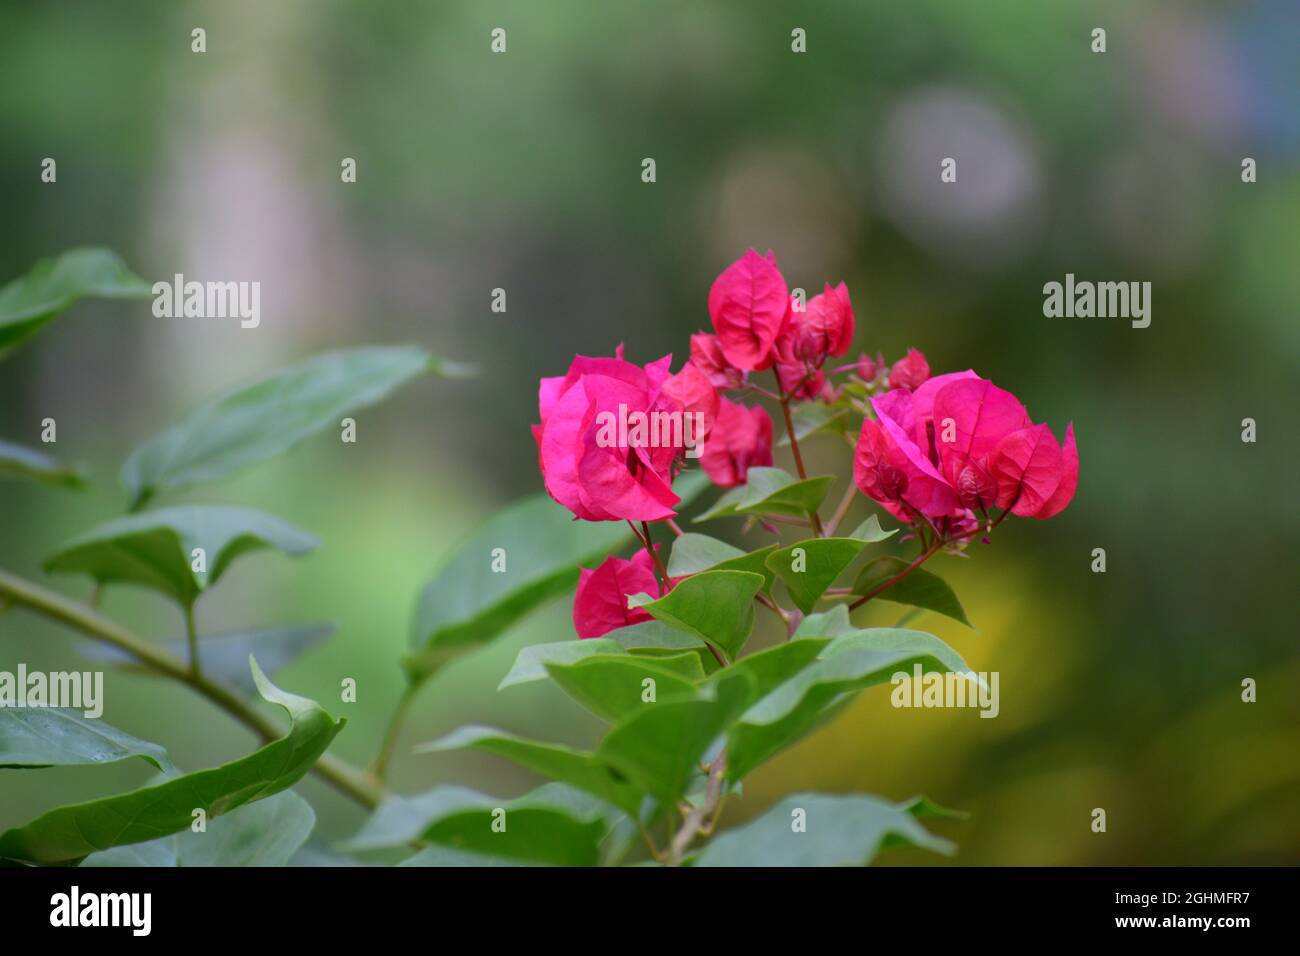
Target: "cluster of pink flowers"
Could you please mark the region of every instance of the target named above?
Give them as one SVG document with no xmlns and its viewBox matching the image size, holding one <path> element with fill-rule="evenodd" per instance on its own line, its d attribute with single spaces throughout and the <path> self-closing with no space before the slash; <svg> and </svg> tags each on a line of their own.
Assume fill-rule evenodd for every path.
<svg viewBox="0 0 1300 956">
<path fill-rule="evenodd" d="M 692 335 L 689 360 L 673 375 L 670 354 L 643 367 L 625 360 L 621 345 L 613 358 L 575 357 L 565 376 L 542 379 L 539 391 L 540 424 L 533 426 L 543 478 L 549 494 L 581 520 L 641 523 L 673 519 L 680 501 L 671 484 L 692 450 L 684 439 L 614 443 L 600 440 L 604 416 L 633 413 L 697 416 L 700 465 L 716 485 L 728 489 L 745 483 L 749 468 L 773 464 L 773 420 L 762 406 L 731 401 L 722 392 L 767 396 L 787 410 L 792 403 L 847 400 L 865 414 L 853 461 L 855 486 L 904 523 L 931 528 L 936 541 L 962 539 L 988 521 L 989 508 L 1040 520 L 1057 514 L 1071 502 L 1078 480 L 1078 456 L 1071 424 L 1062 445 L 1045 424 L 1034 424 L 1019 399 L 971 371 L 932 376 L 926 356 L 914 348 L 890 367 L 879 355 L 827 372 L 826 359 L 848 354 L 854 334 L 854 313 L 846 285 L 830 286 L 799 308 L 770 251 L 765 257 L 752 249 L 718 275 L 707 298 L 713 332 Z M 646 537 L 647 548 L 629 561 L 612 556 L 594 571 L 583 569 L 573 612 L 579 636 L 592 637 L 646 618 L 645 611 L 627 609 L 626 595 L 644 592 L 656 596 L 671 585 Z M 845 372 L 870 399 L 848 396 L 828 376 Z M 775 393 L 756 384 L 752 375 L 769 369 L 774 373 Z"/>
</svg>

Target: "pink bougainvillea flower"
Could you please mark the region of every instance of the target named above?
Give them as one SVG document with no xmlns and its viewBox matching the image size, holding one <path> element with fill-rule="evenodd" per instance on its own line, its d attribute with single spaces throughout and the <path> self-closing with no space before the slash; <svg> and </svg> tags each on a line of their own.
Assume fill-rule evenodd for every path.
<svg viewBox="0 0 1300 956">
<path fill-rule="evenodd" d="M 799 363 L 790 364 L 778 363 L 775 368 L 782 390 L 793 399 L 802 401 L 814 399 L 822 393 L 826 383 L 825 374 L 822 369 Z"/>
<path fill-rule="evenodd" d="M 769 467 L 773 464 L 772 444 L 773 424 L 767 412 L 761 406 L 747 407 L 722 398 L 717 417 L 700 459 L 702 468 L 717 486 L 728 488 L 745 483 L 750 466 Z"/>
<path fill-rule="evenodd" d="M 883 356 L 879 355 L 874 359 L 863 353 L 858 358 L 855 371 L 865 382 L 873 382 L 885 366 Z"/>
<path fill-rule="evenodd" d="M 894 364 L 890 371 L 888 382 L 890 389 L 906 388 L 914 391 L 930 378 L 930 367 L 923 353 L 914 348 L 910 348 L 905 356 Z"/>
<path fill-rule="evenodd" d="M 970 370 L 959 372 L 942 374 L 930 378 L 912 393 L 912 406 L 914 419 L 915 440 L 926 452 L 931 461 L 938 465 L 939 460 L 935 443 L 934 417 L 933 412 L 934 399 L 939 390 L 950 383 L 964 379 L 978 379 L 977 374 Z"/>
<path fill-rule="evenodd" d="M 990 470 L 989 459 L 999 442 L 1009 434 L 1032 424 L 1024 407 L 1015 396 L 984 379 L 976 377 L 959 379 L 942 387 L 934 397 L 932 422 L 936 437 L 935 444 L 941 472 L 955 490 L 963 507 L 986 510 L 998 501 L 998 483 Z"/>
<path fill-rule="evenodd" d="M 580 567 L 580 577 L 573 605 L 573 619 L 576 632 L 580 638 L 595 638 L 615 629 L 649 620 L 651 616 L 645 610 L 627 608 L 627 597 L 644 592 L 658 598 L 662 592 L 650 556 L 645 550 L 640 550 L 629 560 L 610 555 L 595 571 Z"/>
<path fill-rule="evenodd" d="M 1035 425 L 1009 433 L 1000 441 L 990 457 L 989 468 L 997 483 L 997 505 L 1019 516 L 1043 519 L 1051 517 L 1068 506 L 1077 485 L 1078 471 L 1078 456 L 1071 422 L 1067 429 L 1065 448 L 1060 446 L 1046 424 Z"/>
<path fill-rule="evenodd" d="M 854 328 L 854 317 L 847 287 L 842 281 L 836 288 L 826 284 L 824 292 L 809 300 L 803 310 L 791 310 L 791 314 L 774 346 L 779 363 L 790 365 L 802 364 L 811 367 L 820 367 L 828 356 L 841 356 L 847 352 L 851 344 Z"/>
<path fill-rule="evenodd" d="M 861 491 L 881 504 L 900 521 L 912 522 L 918 513 L 932 519 L 960 514 L 954 490 L 914 440 L 914 412 L 911 393 L 904 389 L 897 389 L 871 400 L 878 419 L 864 421 L 856 449 L 854 464 L 854 480 Z"/>
<path fill-rule="evenodd" d="M 771 349 L 788 318 L 790 303 L 787 286 L 770 251 L 765 258 L 752 249 L 720 274 L 711 288 L 708 301 L 709 312 L 722 352 L 730 365 L 744 372 L 769 368 L 774 360 Z"/>
<path fill-rule="evenodd" d="M 624 360 L 621 345 L 613 359 L 576 356 L 564 377 L 543 379 L 539 389 L 540 424 L 532 429 L 539 445 L 539 463 L 548 493 L 580 519 L 597 521 L 610 520 L 654 521 L 673 516 L 679 500 L 670 486 L 679 455 L 684 451 L 689 412 L 699 412 L 707 425 L 715 411 L 716 395 L 698 368 L 670 376 L 671 355 L 642 367 Z M 660 430 L 650 425 L 644 432 L 657 440 L 633 442 L 634 429 L 611 427 L 611 423 L 627 422 L 634 427 L 638 416 L 649 425 L 656 413 L 676 413 L 679 426 L 664 442 Z"/>
<path fill-rule="evenodd" d="M 690 337 L 691 363 L 705 373 L 714 388 L 726 390 L 740 387 L 744 381 L 744 373 L 730 364 L 723 352 L 717 336 L 710 333 L 699 332 Z"/>
</svg>

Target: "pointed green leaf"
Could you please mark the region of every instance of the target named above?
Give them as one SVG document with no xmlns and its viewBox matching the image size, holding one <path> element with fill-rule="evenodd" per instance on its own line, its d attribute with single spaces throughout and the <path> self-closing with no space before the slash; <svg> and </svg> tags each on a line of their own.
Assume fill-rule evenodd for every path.
<svg viewBox="0 0 1300 956">
<path fill-rule="evenodd" d="M 935 636 L 921 632 L 890 629 L 869 629 L 859 634 L 837 639 L 823 650 L 820 658 L 791 677 L 752 705 L 730 731 L 728 747 L 728 777 L 737 780 L 771 757 L 800 739 L 849 699 L 844 695 L 890 680 L 896 672 L 910 674 L 914 664 L 920 664 L 924 672 L 954 670 L 964 674 L 970 670 L 963 660 Z"/>
<path fill-rule="evenodd" d="M 810 665 L 830 642 L 826 639 L 811 639 L 785 642 L 741 658 L 724 670 L 720 670 L 710 677 L 710 681 L 716 681 L 723 676 L 738 673 L 746 673 L 752 680 L 755 700 L 761 698 L 792 677 L 797 672 Z"/>
<path fill-rule="evenodd" d="M 87 718 L 83 711 L 60 708 L 2 706 L 0 710 L 0 768 L 31 768 L 108 763 L 140 756 L 162 771 L 172 773 L 176 771 L 163 747 L 128 734 L 97 718 Z M 5 683 L 0 678 L 0 689 Z"/>
<path fill-rule="evenodd" d="M 668 700 L 695 697 L 695 684 L 669 669 L 661 666 L 652 658 L 624 654 L 591 656 L 572 664 L 549 663 L 546 668 L 553 680 L 573 698 L 597 716 L 611 722 L 617 722 Z M 645 702 L 645 680 L 654 680 L 654 703 Z M 698 660 L 692 654 L 690 660 Z"/>
<path fill-rule="evenodd" d="M 336 721 L 314 701 L 282 691 L 269 682 L 250 658 L 255 680 L 262 698 L 287 710 L 292 721 L 287 734 L 243 758 L 214 768 L 174 777 L 160 784 L 101 799 L 55 808 L 25 825 L 0 833 L 0 858 L 39 864 L 72 864 L 99 850 L 153 840 L 191 827 L 193 809 L 204 809 L 210 821 L 239 807 L 290 788 L 309 771 L 346 722 Z"/>
<path fill-rule="evenodd" d="M 911 605 L 931 610 L 949 617 L 971 627 L 970 623 L 957 597 L 949 585 L 939 576 L 923 568 L 918 568 L 878 595 L 876 599 Z M 854 584 L 854 593 L 861 595 L 866 594 L 906 568 L 909 562 L 895 556 L 884 556 L 874 560 L 864 567 Z"/>
<path fill-rule="evenodd" d="M 10 282 L 0 289 L 0 358 L 43 327 L 82 298 L 150 298 L 151 286 L 130 272 L 119 257 L 105 248 L 84 247 L 66 251 L 59 256 L 38 261 L 26 275 Z"/>
<path fill-rule="evenodd" d="M 873 514 L 861 523 L 848 537 L 859 540 L 869 544 L 886 540 L 899 532 L 897 528 L 886 531 L 881 527 L 878 516 Z"/>
<path fill-rule="evenodd" d="M 810 613 L 823 594 L 855 559 L 866 545 L 865 541 L 852 538 L 816 538 L 803 541 L 774 552 L 766 558 L 767 565 L 785 584 L 794 603 L 803 613 Z"/>
<path fill-rule="evenodd" d="M 79 470 L 64 465 L 42 452 L 0 440 L 0 478 L 25 478 L 48 484 L 78 489 L 84 488 L 86 484 L 85 478 Z"/>
<path fill-rule="evenodd" d="M 545 494 L 534 494 L 511 505 L 484 524 L 443 562 L 442 568 L 421 594 L 412 624 L 410 643 L 412 650 L 405 663 L 411 679 L 418 682 L 454 656 L 491 641 L 535 607 L 573 589 L 578 579 L 580 565 L 593 567 L 633 538 L 625 522 L 580 522 Z M 673 490 L 687 503 L 709 482 L 700 472 L 680 475 Z"/>
<path fill-rule="evenodd" d="M 551 663 L 569 664 L 597 655 L 639 654 L 652 658 L 655 663 L 690 679 L 708 672 L 702 664 L 705 660 L 717 667 L 703 641 L 693 635 L 658 621 L 649 621 L 615 630 L 602 637 L 533 645 L 521 649 L 512 668 L 498 685 L 498 690 L 511 686 L 548 678 L 547 665 Z M 686 653 L 701 661 L 698 665 L 685 658 Z"/>
<path fill-rule="evenodd" d="M 205 832 L 197 833 L 189 829 L 147 842 L 117 847 L 90 855 L 81 863 L 82 867 L 275 867 L 287 865 L 308 839 L 315 825 L 315 814 L 309 803 L 292 791 L 284 791 L 266 799 L 243 806 L 210 822 Z"/>
<path fill-rule="evenodd" d="M 738 654 L 752 631 L 754 620 L 753 600 L 764 582 L 761 575 L 737 571 L 708 571 L 686 578 L 664 596 L 648 602 L 641 595 L 629 599 L 629 606 L 638 606 L 659 620 L 692 633 L 711 643 L 733 658 Z"/>
<path fill-rule="evenodd" d="M 801 402 L 792 409 L 792 418 L 796 439 L 802 441 L 821 432 L 844 435 L 849 429 L 849 408 L 845 406 L 829 405 L 822 402 Z M 789 435 L 783 435 L 778 442 L 778 447 L 788 446 L 790 441 Z"/>
<path fill-rule="evenodd" d="M 637 814 L 641 801 L 641 793 L 590 755 L 562 745 L 538 743 L 491 727 L 467 725 L 436 741 L 416 747 L 416 753 L 442 752 L 463 749 L 475 749 L 502 757 L 537 773 L 591 794 L 631 815 Z"/>
<path fill-rule="evenodd" d="M 820 476 L 800 481 L 780 468 L 753 467 L 748 470 L 746 484 L 730 490 L 710 509 L 694 520 L 698 522 L 724 516 L 774 514 L 802 517 L 818 509 L 834 481 L 834 476 Z"/>
<path fill-rule="evenodd" d="M 381 805 L 346 847 L 354 851 L 399 847 L 422 840 L 467 852 L 554 865 L 594 866 L 599 860 L 599 845 L 610 826 L 612 808 L 596 798 L 562 784 L 548 784 L 514 800 L 502 800 L 463 787 L 443 786 L 414 797 L 392 797 Z M 492 825 L 498 820 L 505 822 L 504 831 Z M 505 810 L 504 816 L 492 811 Z"/>
<path fill-rule="evenodd" d="M 956 849 L 950 842 L 926 831 L 906 809 L 871 796 L 800 793 L 787 797 L 757 819 L 716 836 L 693 863 L 697 866 L 744 866 L 797 867 L 863 865 L 870 863 L 881 849 L 900 842 L 950 856 Z"/>
<path fill-rule="evenodd" d="M 270 547 L 289 555 L 305 555 L 320 543 L 309 534 L 273 516 L 250 509 L 221 506 L 184 506 L 125 516 L 111 521 L 73 540 L 45 562 L 47 572 L 86 573 L 100 583 L 130 583 L 163 591 L 183 605 L 191 605 L 201 591 L 216 584 L 226 569 L 241 554 Z M 194 549 L 203 549 L 207 571 L 193 571 Z"/>
<path fill-rule="evenodd" d="M 766 559 L 778 546 L 774 544 L 748 553 L 719 540 L 702 534 L 686 533 L 675 539 L 667 570 L 670 578 L 678 578 L 708 570 L 734 570 L 760 574 L 765 577 L 763 592 L 770 592 L 775 577 L 766 564 Z"/>
<path fill-rule="evenodd" d="M 745 556 L 746 552 L 716 538 L 698 533 L 686 533 L 676 538 L 673 543 L 672 550 L 667 567 L 669 577 L 673 578 L 682 577 L 710 569 L 722 562 Z"/>
<path fill-rule="evenodd" d="M 121 478 L 130 494 L 133 511 L 157 493 L 222 478 L 279 454 L 326 428 L 337 428 L 342 417 L 375 404 L 413 378 L 441 369 L 438 361 L 419 347 L 362 347 L 324 354 L 276 372 L 248 386 L 239 387 L 199 407 L 175 425 L 138 447 L 123 467 Z"/>
<path fill-rule="evenodd" d="M 641 789 L 655 797 L 661 807 L 671 807 L 685 794 L 706 753 L 753 696 L 753 682 L 747 674 L 724 672 L 725 676 L 706 686 L 701 696 L 690 700 L 673 700 L 643 710 L 612 729 L 596 750 L 595 758 L 613 768 Z"/>
</svg>

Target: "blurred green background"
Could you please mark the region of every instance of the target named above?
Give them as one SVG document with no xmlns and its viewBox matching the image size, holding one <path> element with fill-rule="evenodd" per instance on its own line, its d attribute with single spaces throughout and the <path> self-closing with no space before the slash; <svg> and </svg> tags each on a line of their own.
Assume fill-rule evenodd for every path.
<svg viewBox="0 0 1300 956">
<path fill-rule="evenodd" d="M 936 827 L 960 842 L 957 864 L 1296 863 L 1300 858 L 1300 654 L 1296 653 L 1300 522 L 1295 417 L 1300 397 L 1300 8 L 1293 3 L 1064 3 L 308 2 L 6 4 L 0 12 L 0 281 L 75 244 L 108 244 L 149 281 L 172 276 L 262 282 L 262 326 L 152 318 L 149 303 L 85 303 L 0 366 L 0 437 L 37 446 L 41 418 L 58 420 L 58 456 L 87 464 L 96 478 L 89 495 L 0 483 L 0 566 L 45 581 L 38 562 L 60 543 L 125 506 L 115 475 L 128 451 L 216 390 L 329 347 L 410 340 L 484 368 L 474 382 L 423 381 L 360 416 L 357 446 L 321 437 L 232 481 L 174 498 L 263 507 L 319 534 L 325 546 L 308 560 L 250 557 L 198 606 L 203 630 L 334 620 L 340 632 L 281 673 L 278 682 L 350 718 L 334 748 L 359 763 L 371 757 L 403 682 L 398 666 L 417 592 L 455 542 L 502 503 L 540 487 L 532 436 L 537 378 L 562 373 L 574 352 L 685 357 L 714 275 L 749 246 L 774 249 L 793 287 L 846 279 L 857 311 L 857 348 L 895 358 L 915 344 L 938 372 L 972 367 L 1018 394 L 1058 434 L 1075 421 L 1083 469 L 1075 504 L 1052 522 L 1011 521 L 969 560 L 939 559 L 978 629 L 923 618 L 977 669 L 1001 672 L 1001 716 L 891 709 L 886 691 L 869 692 L 834 723 L 755 775 L 727 815 L 737 822 L 790 790 L 863 790 L 899 799 L 920 791 L 973 817 Z M 511 796 L 535 781 L 491 757 L 409 755 L 409 746 L 473 721 L 586 745 L 601 729 L 554 686 L 494 690 L 520 645 L 572 637 L 565 600 L 430 681 L 417 699 L 392 777 L 403 791 L 454 781 Z M 189 770 L 235 757 L 253 745 L 247 732 L 179 687 L 110 671 L 105 719 L 163 745 Z M 138 760 L 108 767 L 5 774 L 0 780 L 0 829 L 53 805 L 141 783 L 150 769 Z M 1070 271 L 1082 279 L 1153 282 L 1153 323 L 1042 317 L 1042 285 Z M 18 612 L 0 615 L 0 669 L 84 667 L 76 637 Z M 148 593 L 112 590 L 104 609 L 161 640 L 179 634 L 179 615 Z M 321 847 L 355 831 L 361 812 L 312 778 L 298 787 L 318 808 Z M 812 468 L 848 476 L 848 451 L 828 439 L 809 445 Z M 893 624 L 902 609 L 877 601 L 861 620 Z M 958 183 L 940 186 L 939 160 L 957 157 Z M 342 678 L 358 680 L 357 704 L 337 701 Z M 489 31 L 508 30 L 508 53 L 490 54 Z M 358 183 L 340 184 L 341 158 L 357 159 Z M 38 180 L 45 156 L 58 160 L 58 184 Z M 207 54 L 190 53 L 192 27 L 207 29 Z M 1107 809 L 1108 833 L 1091 833 L 1091 808 Z M 1258 704 L 1239 701 L 1244 677 L 1258 681 Z M 1258 183 L 1240 181 L 1244 156 L 1258 160 Z M 1258 443 L 1241 443 L 1242 418 L 1258 421 Z M 1095 547 L 1107 549 L 1107 574 L 1089 572 Z M 642 158 L 656 158 L 658 182 L 641 183 Z M 1096 26 L 1107 29 L 1108 53 L 1088 49 Z M 807 30 L 807 54 L 790 52 L 793 28 Z M 495 287 L 507 289 L 508 312 L 489 311 Z M 84 580 L 54 582 L 83 596 Z"/>
</svg>

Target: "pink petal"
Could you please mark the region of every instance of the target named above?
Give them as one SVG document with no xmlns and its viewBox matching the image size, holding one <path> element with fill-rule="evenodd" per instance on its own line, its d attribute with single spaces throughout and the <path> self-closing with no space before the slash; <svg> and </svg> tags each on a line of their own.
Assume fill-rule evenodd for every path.
<svg viewBox="0 0 1300 956">
<path fill-rule="evenodd" d="M 1047 425 L 1039 424 L 1010 433 L 1001 440 L 989 459 L 989 470 L 997 482 L 997 507 L 1010 508 L 1015 515 L 1032 516 L 1051 498 L 1060 482 L 1062 471 L 1062 451 Z"/>
<path fill-rule="evenodd" d="M 772 362 L 771 349 L 786 319 L 789 307 L 788 289 L 771 253 L 764 258 L 751 249 L 715 279 L 709 295 L 709 312 L 723 352 L 728 362 L 740 370 L 766 369 Z"/>
<path fill-rule="evenodd" d="M 1024 407 L 1015 396 L 983 379 L 973 378 L 954 381 L 940 389 L 934 398 L 933 413 L 936 447 L 944 475 L 955 488 L 965 465 L 972 463 L 987 472 L 987 459 L 1001 439 L 1012 432 L 1032 424 Z M 953 422 L 953 439 L 950 443 L 943 440 L 948 419 Z"/>
<path fill-rule="evenodd" d="M 1032 517 L 1042 520 L 1052 517 L 1066 508 L 1073 499 L 1078 484 L 1079 468 L 1079 461 L 1072 421 L 1068 426 L 1061 457 L 1061 477 L 1055 491 Z"/>
</svg>

